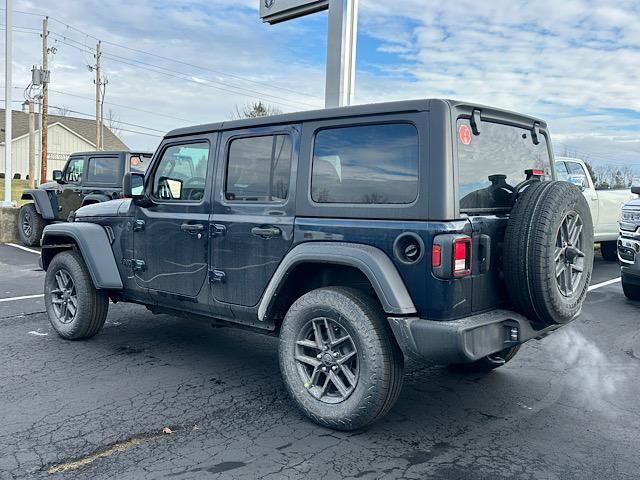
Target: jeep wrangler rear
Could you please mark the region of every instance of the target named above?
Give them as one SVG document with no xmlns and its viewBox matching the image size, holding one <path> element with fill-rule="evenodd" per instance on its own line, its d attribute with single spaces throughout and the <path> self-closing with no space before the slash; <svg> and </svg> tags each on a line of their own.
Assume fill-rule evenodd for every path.
<svg viewBox="0 0 640 480">
<path fill-rule="evenodd" d="M 553 153 L 544 121 L 488 107 L 443 100 L 419 100 L 316 111 L 184 128 L 167 134 L 145 174 L 125 174 L 123 190 L 128 198 L 80 208 L 73 223 L 50 225 L 44 231 L 42 261 L 46 270 L 45 297 L 49 319 L 61 337 L 75 339 L 96 335 L 105 321 L 109 300 L 141 303 L 154 311 L 233 324 L 280 336 L 279 361 L 287 390 L 298 407 L 313 420 L 328 427 L 347 430 L 362 427 L 387 413 L 400 393 L 405 356 L 436 364 L 450 364 L 487 372 L 511 360 L 525 341 L 544 336 L 578 316 L 589 285 L 593 258 L 593 231 L 589 207 L 577 186 L 554 180 Z"/>
</svg>

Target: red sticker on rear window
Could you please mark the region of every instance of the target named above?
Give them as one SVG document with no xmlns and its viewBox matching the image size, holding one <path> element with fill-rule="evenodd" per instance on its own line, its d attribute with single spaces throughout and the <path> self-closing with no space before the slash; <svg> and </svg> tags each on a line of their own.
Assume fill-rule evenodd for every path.
<svg viewBox="0 0 640 480">
<path fill-rule="evenodd" d="M 464 124 L 461 124 L 458 129 L 459 138 L 462 144 L 467 145 L 471 144 L 471 131 L 468 125 Z"/>
</svg>

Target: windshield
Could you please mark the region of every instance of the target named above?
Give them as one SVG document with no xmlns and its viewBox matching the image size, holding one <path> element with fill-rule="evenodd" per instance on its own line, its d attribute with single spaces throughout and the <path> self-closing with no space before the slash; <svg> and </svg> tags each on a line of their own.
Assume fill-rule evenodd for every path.
<svg viewBox="0 0 640 480">
<path fill-rule="evenodd" d="M 533 143 L 531 130 L 493 122 L 481 122 L 479 135 L 473 135 L 469 119 L 459 119 L 457 123 L 457 145 L 459 168 L 460 211 L 465 212 L 483 210 L 507 210 L 511 208 L 514 198 L 515 187 L 526 178 L 526 169 L 542 169 L 546 178 L 551 179 L 551 166 L 546 136 L 541 132 L 538 136 L 538 145 Z"/>
</svg>

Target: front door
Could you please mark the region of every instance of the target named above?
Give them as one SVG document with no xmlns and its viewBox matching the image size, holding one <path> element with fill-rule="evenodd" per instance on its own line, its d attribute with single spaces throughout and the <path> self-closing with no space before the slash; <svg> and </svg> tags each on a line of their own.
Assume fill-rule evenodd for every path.
<svg viewBox="0 0 640 480">
<path fill-rule="evenodd" d="M 84 156 L 75 156 L 70 158 L 65 167 L 61 184 L 57 194 L 58 207 L 57 218 L 66 221 L 71 213 L 80 208 L 82 201 L 82 186 L 86 160 Z"/>
<path fill-rule="evenodd" d="M 145 190 L 150 199 L 149 205 L 136 207 L 136 216 L 134 224 L 134 258 L 131 263 L 137 282 L 141 287 L 182 297 L 196 297 L 207 280 L 208 264 L 208 222 L 211 208 L 210 202 L 216 134 L 168 143 L 160 146 L 158 157 L 153 162 L 151 171 L 145 179 Z"/>
<path fill-rule="evenodd" d="M 221 139 L 218 157 L 221 161 L 216 180 L 216 192 L 211 227 L 212 237 L 211 244 L 213 295 L 217 301 L 244 306 L 256 306 L 268 282 L 290 247 L 293 239 L 295 177 L 292 173 L 297 162 L 298 140 L 298 128 L 294 126 L 279 127 L 257 128 L 225 133 Z"/>
</svg>

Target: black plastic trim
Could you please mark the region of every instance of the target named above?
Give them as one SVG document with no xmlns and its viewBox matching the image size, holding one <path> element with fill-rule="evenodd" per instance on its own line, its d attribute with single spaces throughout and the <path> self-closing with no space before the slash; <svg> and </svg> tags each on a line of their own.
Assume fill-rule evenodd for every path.
<svg viewBox="0 0 640 480">
<path fill-rule="evenodd" d="M 391 259 L 381 250 L 370 245 L 338 242 L 307 242 L 294 247 L 283 260 L 274 274 L 267 287 L 259 304 L 258 319 L 264 321 L 270 306 L 281 287 L 285 282 L 288 273 L 297 265 L 304 263 L 325 263 L 351 266 L 360 270 L 369 280 L 380 301 L 385 312 L 392 314 L 416 314 L 416 309 L 403 281 Z"/>
<path fill-rule="evenodd" d="M 56 245 L 62 242 L 68 245 L 68 238 L 73 239 L 83 258 L 96 288 L 101 289 L 123 289 L 123 285 L 111 247 L 107 233 L 103 227 L 97 224 L 85 222 L 77 222 L 73 223 L 60 223 L 49 225 L 44 229 L 42 245 L 43 249 L 43 267 L 46 271 L 53 256 L 48 251 L 55 250 Z"/>
<path fill-rule="evenodd" d="M 43 219 L 49 220 L 56 219 L 47 193 L 45 190 L 35 189 L 30 189 L 24 191 L 21 197 L 22 200 L 33 200 L 37 212 L 41 215 Z"/>
</svg>

